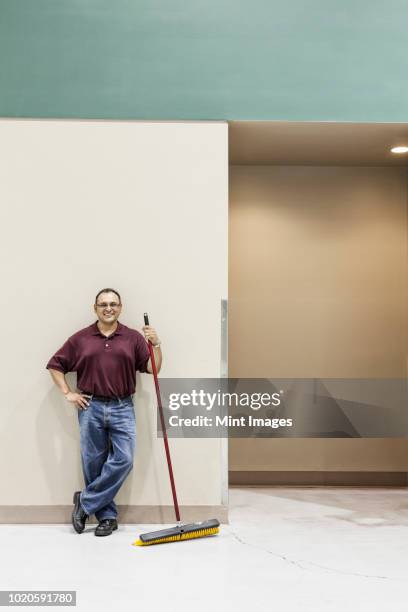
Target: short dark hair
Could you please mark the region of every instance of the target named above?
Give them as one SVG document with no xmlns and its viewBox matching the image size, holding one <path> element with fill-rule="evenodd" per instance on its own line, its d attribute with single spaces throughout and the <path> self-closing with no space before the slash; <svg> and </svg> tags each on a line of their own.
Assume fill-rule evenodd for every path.
<svg viewBox="0 0 408 612">
<path fill-rule="evenodd" d="M 103 293 L 110 292 L 116 294 L 119 300 L 119 303 L 121 303 L 121 298 L 119 292 L 112 288 L 104 288 L 98 292 L 95 298 L 95 304 L 97 304 L 98 297 Z"/>
</svg>

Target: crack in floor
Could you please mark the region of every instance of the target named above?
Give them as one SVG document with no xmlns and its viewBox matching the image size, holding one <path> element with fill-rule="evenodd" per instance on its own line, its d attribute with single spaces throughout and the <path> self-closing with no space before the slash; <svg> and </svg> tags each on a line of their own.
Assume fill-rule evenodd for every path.
<svg viewBox="0 0 408 612">
<path fill-rule="evenodd" d="M 261 546 L 245 541 L 230 527 L 229 531 L 234 538 L 240 543 L 244 545 L 249 546 L 267 553 L 285 562 L 295 566 L 303 570 L 307 569 L 300 564 L 300 563 L 285 556 L 270 550 L 266 549 Z"/>
<path fill-rule="evenodd" d="M 311 561 L 302 561 L 307 566 L 303 565 L 301 560 L 295 560 L 285 555 L 283 555 L 271 550 L 244 540 L 234 531 L 230 524 L 229 531 L 234 538 L 240 543 L 262 551 L 298 568 L 306 571 L 311 570 L 310 566 L 325 570 L 334 573 L 342 575 L 372 579 L 385 580 L 396 582 L 405 582 L 402 580 L 387 576 L 379 575 L 364 574 L 356 572 L 351 572 L 315 563 Z"/>
</svg>

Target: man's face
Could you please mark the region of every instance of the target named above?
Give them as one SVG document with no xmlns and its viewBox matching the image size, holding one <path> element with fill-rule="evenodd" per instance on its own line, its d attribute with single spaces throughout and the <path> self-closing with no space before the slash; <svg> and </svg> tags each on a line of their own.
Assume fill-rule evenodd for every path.
<svg viewBox="0 0 408 612">
<path fill-rule="evenodd" d="M 102 323 L 109 324 L 114 323 L 118 318 L 121 312 L 122 306 L 119 301 L 118 297 L 115 293 L 111 292 L 107 292 L 99 295 L 96 303 L 94 307 L 95 312 L 98 318 Z"/>
</svg>

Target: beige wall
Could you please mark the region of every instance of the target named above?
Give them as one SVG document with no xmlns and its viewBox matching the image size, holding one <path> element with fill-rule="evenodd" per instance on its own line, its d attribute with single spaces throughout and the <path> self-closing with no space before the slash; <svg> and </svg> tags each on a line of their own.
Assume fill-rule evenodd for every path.
<svg viewBox="0 0 408 612">
<path fill-rule="evenodd" d="M 357 167 L 231 166 L 230 171 L 229 365 L 229 377 L 352 377 L 405 377 L 407 372 L 407 178 L 406 168 Z M 230 440 L 230 469 L 239 471 L 252 470 L 345 470 L 408 470 L 408 442 L 404 440 L 361 439 L 351 440 L 301 439 L 281 440 Z"/>
<path fill-rule="evenodd" d="M 1 120 L 0 125 L 0 167 L 2 290 L 2 394 L 1 449 L 3 471 L 0 505 L 71 505 L 73 491 L 82 485 L 76 409 L 64 402 L 45 368 L 48 359 L 70 334 L 96 320 L 91 307 L 97 289 L 111 285 L 121 292 L 124 303 L 122 323 L 141 329 L 143 312 L 147 310 L 162 339 L 164 355 L 163 377 L 208 377 L 220 375 L 220 299 L 227 296 L 227 218 L 228 210 L 227 125 L 219 123 L 143 123 L 133 122 Z M 152 377 L 140 376 L 135 401 L 137 412 L 137 455 L 134 469 L 117 498 L 120 504 L 157 505 L 172 503 L 162 439 L 157 439 Z M 220 440 L 172 440 L 171 445 L 180 504 L 191 505 L 216 505 L 221 503 L 222 469 L 222 446 Z"/>
</svg>

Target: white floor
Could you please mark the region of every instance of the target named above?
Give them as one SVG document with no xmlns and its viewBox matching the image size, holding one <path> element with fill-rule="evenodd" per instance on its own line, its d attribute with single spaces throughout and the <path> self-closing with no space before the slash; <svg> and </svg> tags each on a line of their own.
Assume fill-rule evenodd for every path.
<svg viewBox="0 0 408 612">
<path fill-rule="evenodd" d="M 219 536 L 151 547 L 130 546 L 140 532 L 158 529 L 157 525 L 123 526 L 109 538 L 95 538 L 92 526 L 79 536 L 66 525 L 0 525 L 1 590 L 77 590 L 77 610 L 103 612 L 114 607 L 119 611 L 190 610 L 203 612 L 268 610 L 287 611 L 408 612 L 407 574 L 408 526 L 408 491 L 403 489 L 286 488 L 233 488 L 230 492 L 230 525 L 222 526 Z"/>
</svg>

